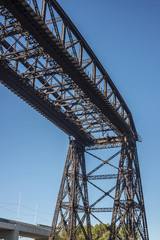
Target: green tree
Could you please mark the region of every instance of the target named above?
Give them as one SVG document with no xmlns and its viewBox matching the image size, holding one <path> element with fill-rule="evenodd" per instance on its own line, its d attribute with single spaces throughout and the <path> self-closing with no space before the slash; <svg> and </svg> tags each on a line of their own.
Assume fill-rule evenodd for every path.
<svg viewBox="0 0 160 240">
<path fill-rule="evenodd" d="M 106 229 L 109 228 L 109 224 L 104 225 L 102 224 L 96 224 L 95 226 L 91 226 L 92 238 L 92 240 L 97 240 L 95 239 L 104 240 L 109 240 L 110 231 Z M 85 240 L 85 237 L 83 232 L 80 226 L 78 226 L 76 230 L 76 236 L 77 240 Z M 119 231 L 119 236 L 124 240 L 128 239 L 127 238 L 127 235 L 126 226 L 122 226 L 120 230 Z M 62 231 L 57 237 L 56 239 L 66 240 L 67 236 L 65 231 Z M 87 228 L 88 227 L 84 226 L 85 231 L 87 232 Z M 139 235 L 137 232 L 137 240 L 139 239 Z M 118 238 L 116 238 L 116 240 L 120 239 Z"/>
</svg>

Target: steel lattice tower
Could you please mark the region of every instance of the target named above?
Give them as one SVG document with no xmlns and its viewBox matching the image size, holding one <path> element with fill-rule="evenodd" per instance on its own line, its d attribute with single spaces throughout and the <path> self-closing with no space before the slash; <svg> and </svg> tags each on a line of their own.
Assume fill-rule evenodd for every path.
<svg viewBox="0 0 160 240">
<path fill-rule="evenodd" d="M 82 36 L 56 0 L 0 0 L 0 14 L 0 82 L 7 87 L 70 136 L 69 147 L 55 210 L 49 239 L 53 240 L 64 231 L 68 240 L 77 239 L 81 232 L 85 239 L 92 240 L 92 221 L 102 224 L 104 231 L 97 236 L 97 240 L 106 232 L 110 240 L 122 239 L 121 234 L 126 240 L 137 239 L 149 240 L 144 203 L 136 143 L 139 139 L 130 110 L 102 65 Z"/>
<path fill-rule="evenodd" d="M 148 239 L 148 234 L 147 230 L 142 189 L 139 168 L 136 144 L 127 142 L 127 139 L 123 139 L 120 150 L 104 161 L 96 167 L 87 174 L 85 164 L 85 155 L 84 157 L 85 148 L 75 141 L 70 141 L 69 148 L 67 156 L 60 188 L 59 192 L 50 235 L 50 239 L 56 239 L 57 235 L 62 229 L 66 231 L 68 239 L 76 239 L 77 226 L 79 226 L 83 232 L 86 239 L 92 239 L 91 234 L 91 229 L 90 216 L 93 216 L 99 223 L 103 224 L 101 220 L 94 213 L 99 213 L 112 212 L 112 218 L 110 227 L 104 224 L 106 231 L 110 231 L 110 239 L 120 239 L 119 231 L 125 226 L 125 239 L 137 239 L 137 235 L 143 239 Z M 88 200 L 87 181 L 104 194 L 96 200 L 94 203 L 90 205 Z M 116 183 L 114 187 L 105 192 L 91 181 L 96 180 L 104 180 L 115 179 Z M 105 165 L 109 165 L 114 168 L 117 168 L 117 174 L 99 175 L 93 175 L 96 171 L 105 166 Z M 100 202 L 109 196 L 112 200 L 114 196 L 114 201 L 113 208 L 99 207 L 94 207 Z M 109 162 L 118 156 L 119 156 L 119 161 L 117 167 Z M 96 158 L 98 157 L 89 152 L 89 154 Z M 84 225 L 88 227 L 84 229 Z M 60 218 L 58 224 L 58 217 Z M 107 146 L 112 148 L 113 146 Z M 113 191 L 114 195 L 111 195 Z M 87 154 L 88 150 L 86 150 Z"/>
</svg>

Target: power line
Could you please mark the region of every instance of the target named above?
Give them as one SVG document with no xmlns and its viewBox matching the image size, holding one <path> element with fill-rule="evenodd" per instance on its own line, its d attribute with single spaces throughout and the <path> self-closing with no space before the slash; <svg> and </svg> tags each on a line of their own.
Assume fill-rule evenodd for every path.
<svg viewBox="0 0 160 240">
<path fill-rule="evenodd" d="M 13 213 L 17 213 L 17 212 L 6 208 L 0 207 L 2 209 Z"/>
<path fill-rule="evenodd" d="M 22 204 L 20 204 L 20 207 L 24 208 L 33 212 L 35 212 L 35 210 L 28 207 Z M 1 204 L 6 205 L 11 205 L 18 206 L 18 204 L 16 203 L 12 203 L 0 202 L 0 206 Z M 40 213 L 49 215 L 53 216 L 54 215 L 48 212 L 42 211 L 37 211 Z"/>
</svg>

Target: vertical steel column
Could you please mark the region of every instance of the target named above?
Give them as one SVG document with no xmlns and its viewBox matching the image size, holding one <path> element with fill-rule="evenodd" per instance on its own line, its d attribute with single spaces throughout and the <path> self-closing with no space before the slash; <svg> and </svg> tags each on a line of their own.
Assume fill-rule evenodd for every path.
<svg viewBox="0 0 160 240">
<path fill-rule="evenodd" d="M 63 21 L 62 29 L 61 40 L 63 45 L 65 45 L 65 41 L 66 31 L 66 27 L 64 22 Z"/>
<path fill-rule="evenodd" d="M 85 162 L 84 153 L 84 147 L 76 141 L 72 140 L 70 143 L 64 170 L 58 197 L 54 215 L 50 235 L 49 240 L 54 240 L 58 234 L 64 232 L 67 240 L 74 240 L 78 239 L 77 237 L 77 233 L 79 229 L 82 231 L 85 239 L 90 240 L 92 239 L 91 232 L 91 228 L 89 210 L 88 195 L 87 182 Z M 84 227 L 84 221 L 86 218 L 87 232 Z M 83 217 L 80 216 L 79 213 L 83 213 Z"/>
<path fill-rule="evenodd" d="M 79 52 L 79 65 L 82 66 L 82 60 L 83 50 L 82 43 L 80 41 Z"/>
<path fill-rule="evenodd" d="M 57 224 L 58 220 L 58 217 L 60 213 L 62 201 L 63 199 L 63 195 L 64 187 L 67 175 L 67 173 L 70 163 L 71 148 L 70 145 L 68 151 L 65 165 L 62 178 L 60 187 L 58 196 L 56 205 L 53 219 L 52 223 L 51 232 L 50 230 L 50 235 L 49 239 L 51 240 L 56 238 L 57 233 L 59 233 L 58 229 L 56 229 Z M 63 217 L 62 219 L 63 223 L 66 230 L 66 223 Z"/>
<path fill-rule="evenodd" d="M 76 240 L 76 225 L 77 207 L 77 177 L 79 176 L 77 176 L 79 168 L 78 163 L 78 157 L 77 152 L 76 145 L 73 141 L 71 149 L 71 160 L 72 164 L 71 177 L 71 187 L 70 191 L 69 206 L 69 211 L 68 228 L 69 228 L 67 234 L 68 239 L 72 240 L 74 239 Z"/>
<path fill-rule="evenodd" d="M 94 60 L 93 62 L 93 73 L 92 71 L 93 80 L 94 84 L 96 81 L 96 65 Z"/>
<path fill-rule="evenodd" d="M 143 196 L 138 161 L 137 155 L 136 144 L 132 142 L 128 142 L 125 138 L 123 145 L 122 144 L 121 156 L 119 164 L 119 169 L 118 174 L 115 194 L 114 205 L 112 215 L 111 229 L 110 236 L 110 240 L 114 240 L 118 237 L 120 237 L 120 232 L 122 232 L 126 240 L 135 240 L 140 238 L 144 240 L 148 240 L 149 238 L 147 229 L 147 225 L 145 213 Z"/>
<path fill-rule="evenodd" d="M 110 240 L 112 240 L 116 238 L 116 221 L 118 220 L 116 220 L 118 212 L 119 205 L 120 193 L 121 177 L 123 173 L 124 158 L 125 154 L 125 146 L 123 143 L 121 150 L 121 155 L 119 165 L 119 169 L 117 179 L 116 189 L 115 193 L 114 204 L 112 215 L 111 229 L 110 232 Z"/>
<path fill-rule="evenodd" d="M 88 191 L 87 182 L 86 168 L 85 161 L 84 152 L 85 151 L 81 152 L 81 159 L 82 175 L 82 180 L 84 188 L 84 204 L 86 216 L 87 228 L 87 233 L 90 240 L 92 239 L 91 226 L 90 218 L 89 207 Z"/>
<path fill-rule="evenodd" d="M 46 13 L 46 0 L 43 0 L 42 3 L 41 18 L 42 16 L 43 21 L 45 21 Z"/>
</svg>

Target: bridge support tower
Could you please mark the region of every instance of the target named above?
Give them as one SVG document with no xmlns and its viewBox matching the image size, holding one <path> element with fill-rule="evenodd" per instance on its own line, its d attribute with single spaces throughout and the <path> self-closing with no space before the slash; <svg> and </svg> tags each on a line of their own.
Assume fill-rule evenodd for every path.
<svg viewBox="0 0 160 240">
<path fill-rule="evenodd" d="M 92 240 L 91 225 L 91 218 L 95 220 L 102 225 L 104 229 L 103 233 L 98 236 L 97 240 L 106 232 L 110 240 L 120 239 L 135 240 L 139 237 L 145 240 L 149 239 L 148 235 L 141 182 L 136 145 L 137 144 L 129 142 L 124 138 L 120 145 L 112 144 L 108 144 L 102 147 L 106 148 L 106 156 L 108 156 L 108 151 L 113 153 L 105 160 L 104 160 L 96 155 L 92 153 L 96 146 L 88 148 L 84 146 L 75 140 L 70 140 L 69 147 L 63 174 L 55 210 L 49 240 L 54 240 L 58 234 L 64 234 L 67 240 L 78 239 L 78 234 L 81 232 L 86 240 Z M 85 157 L 88 153 L 90 157 L 102 162 L 95 167 L 87 174 Z M 94 195 L 98 198 L 92 203 L 92 199 L 88 200 L 88 185 L 92 185 L 95 189 Z M 94 175 L 94 173 L 100 170 L 105 171 L 105 167 L 109 168 L 112 174 L 104 174 Z M 101 218 L 98 214 L 110 213 L 111 218 L 109 223 L 109 217 Z M 102 184 L 103 188 L 98 184 L 110 179 L 115 182 L 113 186 L 108 181 Z M 103 194 L 100 198 L 96 191 L 101 191 Z M 108 200 L 113 202 L 112 206 L 108 207 Z M 99 181 L 99 182 L 93 183 L 93 179 Z M 121 147 L 120 148 L 117 153 L 117 147 Z M 108 173 L 107 168 L 106 171 Z"/>
<path fill-rule="evenodd" d="M 95 238 L 99 239 L 104 233 L 109 240 L 122 239 L 136 239 L 149 240 L 138 160 L 136 143 L 139 139 L 130 110 L 113 82 L 92 50 L 56 0 L 1 0 L 0 7 L 0 82 L 7 87 L 67 134 L 75 139 L 70 141 L 66 162 L 59 192 L 50 235 L 50 240 L 54 240 L 58 234 L 65 233 L 67 240 L 79 239 L 78 234 L 83 234 L 85 239 L 92 239 L 92 231 L 91 222 L 94 226 L 95 221 L 102 225 L 104 231 Z M 88 161 L 87 156 L 94 159 L 89 166 L 94 169 L 88 169 Z M 107 149 L 104 154 L 97 149 Z M 101 163 L 95 166 L 95 160 Z"/>
</svg>

